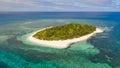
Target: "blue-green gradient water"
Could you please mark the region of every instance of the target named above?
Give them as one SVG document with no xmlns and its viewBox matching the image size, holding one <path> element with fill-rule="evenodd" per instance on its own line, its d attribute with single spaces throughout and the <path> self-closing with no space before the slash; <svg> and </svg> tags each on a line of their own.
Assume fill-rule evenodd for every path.
<svg viewBox="0 0 120 68">
<path fill-rule="evenodd" d="M 0 68 L 120 68 L 120 12 L 1 12 L 0 15 Z M 103 33 L 97 34 L 95 35 L 91 38 L 86 41 L 76 43 L 72 44 L 69 48 L 63 49 L 57 49 L 39 46 L 35 46 L 35 45 L 29 42 L 26 42 L 30 44 L 26 44 L 18 39 L 20 39 L 25 40 L 25 39 L 24 35 L 28 34 L 37 30 L 40 29 L 50 26 L 62 25 L 65 24 L 70 23 L 74 23 L 81 23 L 86 24 L 93 25 L 105 30 Z"/>
</svg>

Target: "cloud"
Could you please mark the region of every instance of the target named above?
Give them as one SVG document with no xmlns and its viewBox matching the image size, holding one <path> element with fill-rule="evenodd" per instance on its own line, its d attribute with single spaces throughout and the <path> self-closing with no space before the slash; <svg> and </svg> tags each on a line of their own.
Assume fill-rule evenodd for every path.
<svg viewBox="0 0 120 68">
<path fill-rule="evenodd" d="M 24 0 L 1 0 L 0 2 L 2 3 L 4 3 L 2 2 L 12 4 L 16 4 L 20 5 L 18 4 L 23 5 L 27 5 L 31 6 L 32 5 L 36 5 L 32 3 L 34 2 L 30 1 Z M 6 4 L 6 5 L 7 5 L 8 4 Z"/>
<path fill-rule="evenodd" d="M 85 2 L 98 5 L 103 5 L 111 3 L 111 0 L 83 0 L 83 2 Z"/>
<path fill-rule="evenodd" d="M 0 0 L 0 11 L 120 11 L 120 6 L 119 8 L 120 4 L 120 1 L 118 0 Z"/>
</svg>

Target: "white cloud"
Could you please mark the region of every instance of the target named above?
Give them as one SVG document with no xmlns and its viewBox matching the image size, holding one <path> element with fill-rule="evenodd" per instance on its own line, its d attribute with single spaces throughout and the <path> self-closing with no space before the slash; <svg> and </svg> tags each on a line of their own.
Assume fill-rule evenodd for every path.
<svg viewBox="0 0 120 68">
<path fill-rule="evenodd" d="M 111 3 L 111 0 L 83 0 L 83 2 L 85 2 L 93 4 L 102 5 Z"/>
<path fill-rule="evenodd" d="M 119 9 L 118 5 L 120 2 L 119 0 L 113 0 L 115 1 L 111 0 L 0 0 L 0 11 L 120 11 L 120 7 Z"/>
<path fill-rule="evenodd" d="M 27 5 L 31 6 L 32 5 L 36 5 L 32 2 L 34 1 L 21 0 L 0 0 L 0 3 L 5 2 L 3 3 L 7 2 L 6 3 L 15 4 L 17 4 L 20 5 L 18 4 L 23 5 Z M 7 5 L 8 4 L 6 4 L 6 5 Z"/>
</svg>

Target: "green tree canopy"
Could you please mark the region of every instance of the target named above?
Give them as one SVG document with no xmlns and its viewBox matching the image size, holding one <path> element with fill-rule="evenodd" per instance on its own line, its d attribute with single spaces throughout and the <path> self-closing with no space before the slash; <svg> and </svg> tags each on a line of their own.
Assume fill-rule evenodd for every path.
<svg viewBox="0 0 120 68">
<path fill-rule="evenodd" d="M 91 33 L 96 30 L 96 27 L 94 26 L 89 25 L 85 24 L 80 24 L 70 23 L 72 24 L 67 24 L 59 26 L 55 26 L 51 28 L 46 29 L 38 32 L 34 35 L 32 36 L 41 40 L 63 40 L 75 38 L 82 37 L 80 36 L 86 35 L 90 33 Z"/>
</svg>

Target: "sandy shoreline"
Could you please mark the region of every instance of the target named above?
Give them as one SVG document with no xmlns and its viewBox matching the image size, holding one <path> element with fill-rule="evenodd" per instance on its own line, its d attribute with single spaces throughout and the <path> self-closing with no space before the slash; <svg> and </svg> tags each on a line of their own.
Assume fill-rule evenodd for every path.
<svg viewBox="0 0 120 68">
<path fill-rule="evenodd" d="M 44 29 L 43 29 L 36 31 L 30 35 L 27 39 L 28 40 L 35 44 L 39 45 L 42 46 L 44 45 L 45 47 L 49 47 L 61 49 L 66 48 L 69 46 L 70 46 L 70 44 L 77 42 L 84 41 L 88 39 L 94 35 L 94 34 L 103 32 L 101 29 L 97 28 L 95 29 L 97 30 L 87 35 L 83 36 L 79 38 L 70 39 L 66 40 L 52 40 L 54 41 L 40 40 L 38 39 L 33 37 L 33 35 L 39 31 L 46 29 L 45 27 Z M 47 27 L 50 28 L 52 27 Z M 41 45 L 41 44 L 42 44 L 43 45 Z"/>
</svg>

